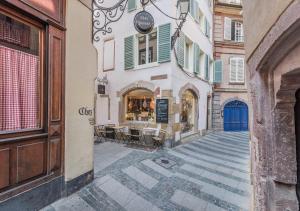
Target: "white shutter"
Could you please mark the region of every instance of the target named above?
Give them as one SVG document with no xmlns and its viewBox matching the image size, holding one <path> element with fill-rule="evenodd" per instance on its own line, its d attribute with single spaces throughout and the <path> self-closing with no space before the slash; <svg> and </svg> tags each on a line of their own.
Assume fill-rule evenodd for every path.
<svg viewBox="0 0 300 211">
<path fill-rule="evenodd" d="M 244 63 L 244 59 L 242 58 L 240 58 L 236 61 L 238 61 L 237 64 L 237 82 L 244 82 L 245 78 L 245 72 Z"/>
<path fill-rule="evenodd" d="M 226 17 L 224 17 L 224 40 L 231 40 L 232 32 L 231 33 L 232 27 L 232 20 L 230 18 Z"/>
<path fill-rule="evenodd" d="M 237 74 L 237 65 L 238 67 L 237 63 L 237 59 L 235 58 L 230 58 L 230 82 L 237 82 L 237 76 L 236 78 Z"/>
</svg>

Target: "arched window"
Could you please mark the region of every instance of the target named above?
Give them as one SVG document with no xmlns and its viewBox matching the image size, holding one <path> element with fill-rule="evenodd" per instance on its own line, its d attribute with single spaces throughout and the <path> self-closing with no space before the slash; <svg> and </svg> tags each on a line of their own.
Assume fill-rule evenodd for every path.
<svg viewBox="0 0 300 211">
<path fill-rule="evenodd" d="M 154 96 L 153 92 L 150 91 L 146 89 L 135 89 L 135 90 L 128 92 L 124 95 L 125 103 L 125 120 L 128 121 L 154 121 L 154 115 L 155 105 Z"/>
<path fill-rule="evenodd" d="M 196 101 L 196 96 L 191 90 L 187 90 L 183 93 L 181 101 L 181 114 L 180 118 L 181 124 L 181 132 L 184 133 L 193 131 L 195 129 L 196 119 L 196 105 L 197 99 Z"/>
</svg>

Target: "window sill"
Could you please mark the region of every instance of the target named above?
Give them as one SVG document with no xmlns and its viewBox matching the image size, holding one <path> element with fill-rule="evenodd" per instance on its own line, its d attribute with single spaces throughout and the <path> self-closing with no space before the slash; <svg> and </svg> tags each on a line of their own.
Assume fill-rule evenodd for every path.
<svg viewBox="0 0 300 211">
<path fill-rule="evenodd" d="M 229 82 L 229 85 L 245 85 L 245 82 Z"/>
<path fill-rule="evenodd" d="M 152 63 L 141 65 L 136 66 L 133 70 L 137 70 L 146 69 L 159 66 L 159 63 L 157 62 L 153 62 L 155 63 Z"/>
</svg>

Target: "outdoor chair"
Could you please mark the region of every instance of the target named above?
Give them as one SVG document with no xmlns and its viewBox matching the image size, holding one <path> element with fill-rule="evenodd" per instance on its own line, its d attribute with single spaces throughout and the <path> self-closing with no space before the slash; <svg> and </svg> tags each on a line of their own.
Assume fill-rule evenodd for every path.
<svg viewBox="0 0 300 211">
<path fill-rule="evenodd" d="M 106 140 L 105 137 L 105 133 L 104 126 L 102 125 L 96 125 L 98 126 L 94 126 L 94 134 L 96 137 L 96 141 L 94 142 L 98 143 L 101 143 L 105 141 Z"/>
<path fill-rule="evenodd" d="M 106 125 L 105 128 L 105 134 L 106 138 L 114 140 L 115 138 L 115 131 L 113 127 L 115 126 L 113 125 Z"/>
<path fill-rule="evenodd" d="M 151 139 L 153 139 L 154 146 L 156 146 L 160 148 L 162 148 L 164 145 L 167 134 L 167 131 L 166 131 L 162 129 L 159 131 L 159 135 L 157 136 L 155 136 Z"/>
<path fill-rule="evenodd" d="M 129 129 L 130 133 L 126 136 L 128 136 L 128 142 L 131 143 L 139 145 L 142 145 L 143 143 L 143 135 L 141 130 L 137 129 L 131 129 L 133 128 Z"/>
</svg>

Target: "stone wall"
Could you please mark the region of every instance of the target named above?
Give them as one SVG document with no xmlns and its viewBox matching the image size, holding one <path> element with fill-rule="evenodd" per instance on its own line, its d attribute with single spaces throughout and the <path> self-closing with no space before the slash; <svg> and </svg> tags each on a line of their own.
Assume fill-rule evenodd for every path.
<svg viewBox="0 0 300 211">
<path fill-rule="evenodd" d="M 272 27 L 262 40 L 260 44 L 254 47 L 256 49 L 248 61 L 250 94 L 253 107 L 252 118 L 253 120 L 251 142 L 252 170 L 252 182 L 254 185 L 254 210 L 264 211 L 299 210 L 299 205 L 296 194 L 297 173 L 296 146 L 294 108 L 296 99 L 295 94 L 300 87 L 300 62 L 299 58 L 300 54 L 300 1 L 295 1 L 286 9 L 276 21 L 274 20 Z M 246 19 L 252 19 L 254 15 L 248 15 L 251 8 L 246 7 L 245 18 L 246 22 L 251 23 Z M 251 31 L 252 27 L 257 27 L 248 23 L 246 31 Z M 266 8 L 261 8 L 261 12 L 270 8 L 265 5 Z"/>
</svg>

